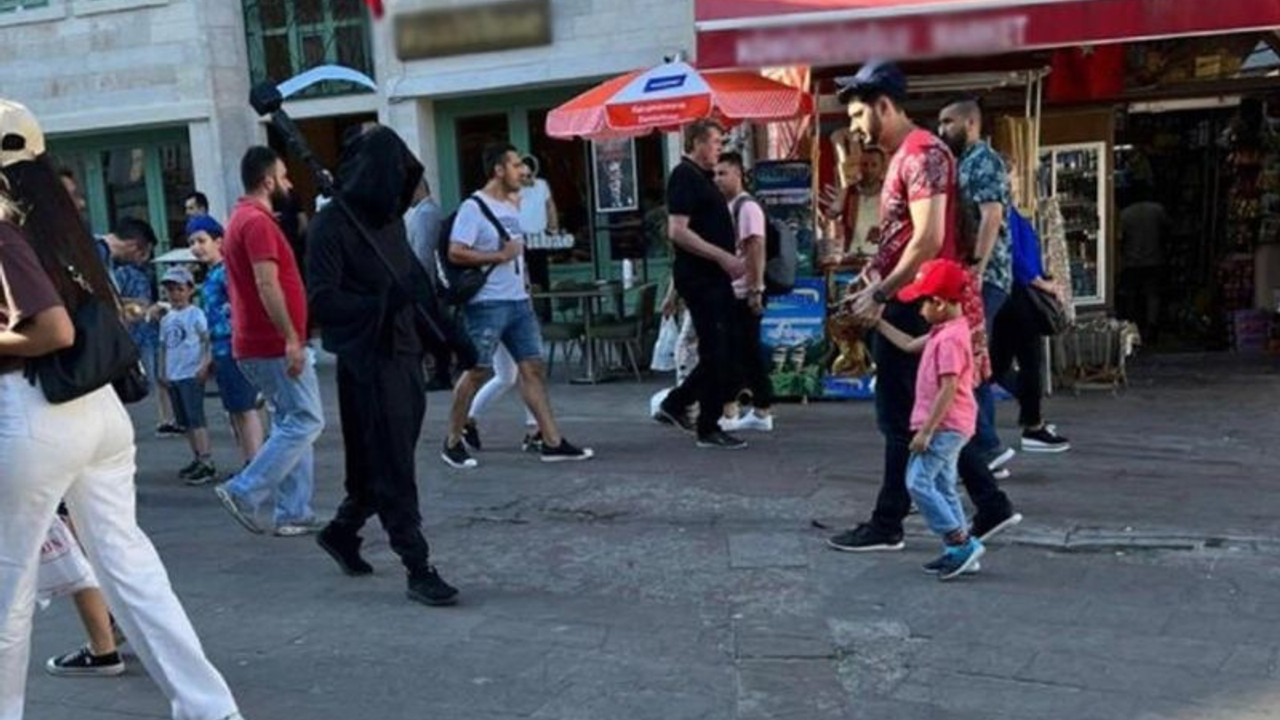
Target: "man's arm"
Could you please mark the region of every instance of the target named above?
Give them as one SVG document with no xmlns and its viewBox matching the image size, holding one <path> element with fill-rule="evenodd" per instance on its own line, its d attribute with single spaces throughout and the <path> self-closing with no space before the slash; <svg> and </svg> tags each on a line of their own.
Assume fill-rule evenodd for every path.
<svg viewBox="0 0 1280 720">
<path fill-rule="evenodd" d="M 893 296 L 898 290 L 913 280 L 924 262 L 937 257 L 943 248 L 946 223 L 946 196 L 940 194 L 910 202 L 910 211 L 913 227 L 913 234 L 899 262 L 890 274 L 881 280 L 878 288 L 889 296 Z"/>
<path fill-rule="evenodd" d="M 500 264 L 507 262 L 515 258 L 523 249 L 523 243 L 514 240 L 506 242 L 499 251 L 479 251 L 465 244 L 451 240 L 448 255 L 450 261 L 456 265 L 467 267 L 476 267 Z"/>
<path fill-rule="evenodd" d="M 272 323 L 285 341 L 287 358 L 289 363 L 288 374 L 295 377 L 301 374 L 305 360 L 305 352 L 303 348 L 302 341 L 293 325 L 279 279 L 278 266 L 274 260 L 264 260 L 253 263 L 252 267 L 259 296 L 265 310 Z"/>
<path fill-rule="evenodd" d="M 547 226 L 548 233 L 559 234 L 559 227 L 558 210 L 556 204 L 548 186 L 548 191 L 546 204 Z"/>
<path fill-rule="evenodd" d="M 1003 204 L 998 202 L 987 202 L 979 205 L 981 219 L 974 251 L 977 262 L 977 275 L 980 279 L 984 275 L 997 239 L 1005 217 L 1005 208 Z"/>
<path fill-rule="evenodd" d="M 706 241 L 689 227 L 690 216 L 673 214 L 668 217 L 668 234 L 672 242 L 682 250 L 717 263 L 732 277 L 741 277 L 745 271 L 745 263 L 732 254 Z"/>
</svg>

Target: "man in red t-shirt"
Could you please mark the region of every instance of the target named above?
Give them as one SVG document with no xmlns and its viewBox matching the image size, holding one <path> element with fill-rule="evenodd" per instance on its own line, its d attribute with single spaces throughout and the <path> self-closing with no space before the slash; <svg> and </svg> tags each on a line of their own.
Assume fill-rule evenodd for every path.
<svg viewBox="0 0 1280 720">
<path fill-rule="evenodd" d="M 256 519 L 258 509 L 269 498 L 275 496 L 274 533 L 283 536 L 303 535 L 319 529 L 311 505 L 314 483 L 313 444 L 324 428 L 324 415 L 316 373 L 306 345 L 307 311 L 305 290 L 293 250 L 272 213 L 273 202 L 287 196 L 291 188 L 284 163 L 269 147 L 251 147 L 242 160 L 241 173 L 246 194 L 237 204 L 227 225 L 223 251 L 231 306 L 233 355 L 246 376 L 273 406 L 271 436 L 251 463 L 233 478 L 214 490 L 231 515 L 251 532 L 263 532 Z"/>
<path fill-rule="evenodd" d="M 855 77 L 841 80 L 840 101 L 847 104 L 853 133 L 862 141 L 874 143 L 892 154 L 882 189 L 880 209 L 880 249 L 862 276 L 863 287 L 849 299 L 850 311 L 869 329 L 882 318 L 911 336 L 925 336 L 929 328 L 920 313 L 919 303 L 899 302 L 897 292 L 914 280 L 923 262 L 936 258 L 955 259 L 957 248 L 957 182 L 955 158 L 940 139 L 915 125 L 902 108 L 907 95 L 907 79 L 894 64 L 873 62 L 862 67 Z M 905 483 L 911 440 L 910 422 L 919 357 L 903 352 L 878 334 L 873 336 L 872 349 L 877 369 L 876 386 L 876 421 L 886 440 L 883 481 L 872 519 L 829 540 L 830 547 L 846 551 L 896 550 L 904 547 L 902 524 L 912 505 Z M 959 462 L 960 473 L 977 510 L 972 534 L 983 540 L 1020 521 L 979 455 L 966 448 Z M 982 308 L 973 287 L 968 292 L 977 302 L 979 324 Z"/>
</svg>

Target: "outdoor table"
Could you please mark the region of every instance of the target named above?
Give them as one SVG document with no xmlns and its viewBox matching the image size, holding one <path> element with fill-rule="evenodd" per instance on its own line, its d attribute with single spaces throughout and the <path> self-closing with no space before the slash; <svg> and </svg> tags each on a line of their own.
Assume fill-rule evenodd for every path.
<svg viewBox="0 0 1280 720">
<path fill-rule="evenodd" d="M 621 294 L 636 292 L 654 283 L 643 283 L 624 288 L 618 281 L 599 281 L 591 286 L 570 287 L 546 291 L 539 291 L 532 293 L 533 300 L 578 300 L 583 307 L 584 334 L 588 338 L 594 321 L 597 305 L 601 300 L 613 298 Z M 569 380 L 574 384 L 596 384 L 609 378 L 597 366 L 595 343 L 587 339 L 585 345 L 586 375 Z"/>
</svg>

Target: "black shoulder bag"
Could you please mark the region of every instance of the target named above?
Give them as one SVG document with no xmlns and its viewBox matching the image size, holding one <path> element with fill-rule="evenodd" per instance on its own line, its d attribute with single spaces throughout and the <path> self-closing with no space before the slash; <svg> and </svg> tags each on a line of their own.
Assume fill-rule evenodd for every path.
<svg viewBox="0 0 1280 720">
<path fill-rule="evenodd" d="M 486 267 L 460 266 L 449 261 L 446 252 L 443 254 L 445 262 L 441 265 L 441 273 L 444 280 L 440 288 L 441 294 L 446 302 L 456 305 L 464 305 L 481 292 L 497 264 L 490 265 Z M 510 241 L 509 233 L 485 202 L 473 194 L 463 202 L 471 201 L 477 204 L 485 217 L 495 228 L 500 238 L 500 248 Z M 441 242 L 447 248 L 447 243 L 452 242 L 450 238 L 442 237 Z"/>
<path fill-rule="evenodd" d="M 63 262 L 65 269 L 87 295 L 73 313 L 71 319 L 75 329 L 75 341 L 71 347 L 32 360 L 27 363 L 26 376 L 33 382 L 37 380 L 46 399 L 52 404 L 63 404 L 87 395 L 109 384 L 113 385 L 122 402 L 133 403 L 147 397 L 149 384 L 141 363 L 138 349 L 121 319 L 116 295 L 113 288 L 111 301 L 107 302 L 95 295 L 89 283 L 72 263 Z"/>
</svg>

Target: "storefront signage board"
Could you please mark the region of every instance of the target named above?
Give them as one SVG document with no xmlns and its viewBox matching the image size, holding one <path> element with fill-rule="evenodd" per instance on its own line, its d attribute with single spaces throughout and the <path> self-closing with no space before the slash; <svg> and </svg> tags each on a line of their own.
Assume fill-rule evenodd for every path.
<svg viewBox="0 0 1280 720">
<path fill-rule="evenodd" d="M 418 60 L 550 45 L 552 41 L 551 0 L 503 0 L 479 5 L 425 9 L 405 12 L 395 17 L 394 31 L 397 56 L 401 61 Z"/>
</svg>

